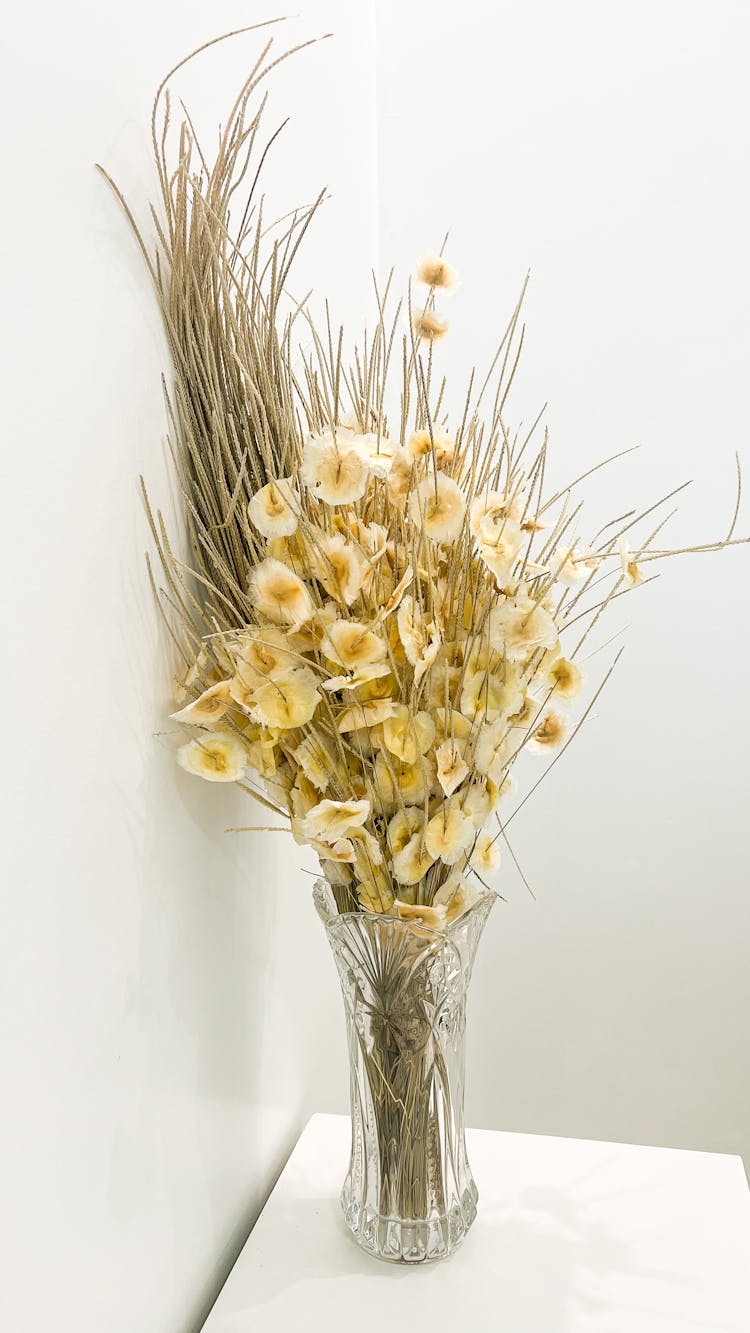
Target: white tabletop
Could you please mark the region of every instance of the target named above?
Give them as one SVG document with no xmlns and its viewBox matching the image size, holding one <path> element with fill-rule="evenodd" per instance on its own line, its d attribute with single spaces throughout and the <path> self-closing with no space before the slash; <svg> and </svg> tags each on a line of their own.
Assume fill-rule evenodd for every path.
<svg viewBox="0 0 750 1333">
<path fill-rule="evenodd" d="M 462 1248 L 449 1260 L 414 1268 L 380 1262 L 360 1251 L 344 1226 L 337 1199 L 349 1156 L 349 1120 L 344 1116 L 315 1115 L 311 1118 L 205 1324 L 204 1333 L 394 1333 L 423 1329 L 433 1333 L 698 1333 L 750 1333 L 750 1198 L 740 1157 L 478 1130 L 467 1132 L 469 1156 L 480 1194 L 478 1216 Z"/>
</svg>

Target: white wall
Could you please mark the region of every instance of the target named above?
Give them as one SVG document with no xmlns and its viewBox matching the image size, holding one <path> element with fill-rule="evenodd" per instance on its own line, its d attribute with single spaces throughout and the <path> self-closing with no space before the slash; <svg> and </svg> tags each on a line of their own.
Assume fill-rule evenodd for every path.
<svg viewBox="0 0 750 1333">
<path fill-rule="evenodd" d="M 746 62 L 750 25 L 747 6 L 727 0 L 714 3 L 507 0 L 503 3 L 380 0 L 378 53 L 381 263 L 407 271 L 415 255 L 451 231 L 447 254 L 463 274 L 439 360 L 458 381 L 474 361 L 486 362 L 530 266 L 526 355 L 515 401 L 517 416 L 528 422 L 548 400 L 555 480 L 573 477 L 604 456 L 638 443 L 642 449 L 591 485 L 593 525 L 693 477 L 673 530 L 676 545 L 723 536 L 733 505 L 733 453 L 739 449 L 750 477 L 747 368 L 750 357 L 750 194 L 747 171 L 750 109 Z M 614 608 L 596 643 L 628 625 L 625 653 L 591 721 L 513 825 L 510 839 L 538 897 L 532 902 L 506 858 L 503 893 L 480 952 L 470 1026 L 469 1118 L 486 1126 L 750 1153 L 748 754 L 747 672 L 750 547 L 666 563 L 660 581 Z M 615 646 L 588 664 L 593 683 Z"/>
<path fill-rule="evenodd" d="M 4 850 L 2 1096 L 0 1100 L 0 1325 L 5 1333 L 187 1333 L 196 1326 L 308 1115 L 330 1095 L 344 1099 L 343 1064 L 333 1093 L 327 1060 L 331 1030 L 343 1042 L 339 995 L 298 849 L 282 836 L 224 836 L 227 825 L 267 822 L 234 792 L 207 789 L 177 769 L 168 748 L 168 680 L 142 561 L 148 538 L 136 483 L 142 470 L 159 498 L 166 495 L 160 375 L 166 356 L 152 293 L 125 221 L 92 163 L 104 161 L 142 213 L 153 186 L 146 127 L 156 82 L 176 59 L 210 36 L 263 16 L 264 5 L 133 2 L 121 9 L 73 0 L 15 11 L 2 80 L 6 194 L 3 210 L 3 570 L 5 577 Z M 348 321 L 363 310 L 375 257 L 373 44 L 369 12 L 342 2 L 315 5 L 289 27 L 289 41 L 336 29 L 337 38 L 298 58 L 275 81 L 268 128 L 293 115 L 268 169 L 278 213 L 330 184 L 333 197 L 306 251 L 299 288 L 322 273 Z M 209 139 L 259 49 L 250 34 L 207 56 L 176 82 Z"/>
<path fill-rule="evenodd" d="M 192 1333 L 308 1112 L 344 1108 L 343 1024 L 332 966 L 311 907 L 300 852 L 278 836 L 224 836 L 225 827 L 254 819 L 233 793 L 209 790 L 177 771 L 168 751 L 166 676 L 141 560 L 147 539 L 134 478 L 145 471 L 158 497 L 166 494 L 159 375 L 166 358 L 156 313 L 132 239 L 91 163 L 103 159 L 136 202 L 153 189 L 145 126 L 156 81 L 175 58 L 209 35 L 262 16 L 258 5 L 133 2 L 123 11 L 76 0 L 17 12 L 0 90 L 8 140 L 3 234 L 4 520 L 6 710 L 3 1061 L 1 1326 L 15 1333 L 54 1327 L 64 1333 Z M 697 479 L 674 531 L 677 539 L 713 535 L 728 522 L 734 447 L 747 451 L 747 99 L 741 68 L 748 24 L 739 5 L 550 4 L 377 4 L 379 211 L 377 206 L 372 7 L 331 1 L 305 7 L 293 35 L 335 29 L 339 35 L 279 74 L 269 124 L 293 112 L 268 180 L 280 210 L 329 181 L 334 195 L 307 248 L 303 269 L 350 323 L 368 305 L 370 263 L 393 261 L 405 272 L 416 253 L 451 229 L 450 255 L 463 271 L 444 361 L 456 373 L 487 354 L 528 264 L 533 270 L 526 363 L 517 401 L 521 416 L 547 398 L 561 476 L 634 441 L 645 448 L 591 493 L 598 514 L 613 491 L 642 500 L 688 474 Z M 533 904 L 510 870 L 480 955 L 473 999 L 469 1115 L 474 1124 L 749 1152 L 746 785 L 747 552 L 679 563 L 611 620 L 612 632 L 629 622 L 628 649 L 591 725 L 514 825 L 514 843 L 538 895 Z M 257 46 L 251 35 L 208 57 L 178 84 L 209 135 Z"/>
</svg>

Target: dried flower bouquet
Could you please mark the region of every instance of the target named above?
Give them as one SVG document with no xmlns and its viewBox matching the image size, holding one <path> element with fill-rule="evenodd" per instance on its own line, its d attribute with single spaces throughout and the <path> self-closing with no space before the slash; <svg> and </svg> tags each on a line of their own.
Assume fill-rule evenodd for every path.
<svg viewBox="0 0 750 1333">
<path fill-rule="evenodd" d="M 583 689 L 582 649 L 610 603 L 648 580 L 653 562 L 675 553 L 660 545 L 665 497 L 641 513 L 628 512 L 585 539 L 578 477 L 561 491 L 545 494 L 547 432 L 511 433 L 504 415 L 522 343 L 519 301 L 485 377 L 474 376 L 453 411 L 435 348 L 448 329 L 435 300 L 454 285 L 456 274 L 441 253 L 423 258 L 405 300 L 391 301 L 391 281 L 377 298 L 377 321 L 348 361 L 342 334 L 287 298 L 289 267 L 320 201 L 267 229 L 258 192 L 263 81 L 276 64 L 269 40 L 230 111 L 214 163 L 209 166 L 188 118 L 179 125 L 175 163 L 168 161 L 171 118 L 167 76 L 157 92 L 151 126 L 163 213 L 151 210 L 157 241 L 154 254 L 136 229 L 162 308 L 173 361 L 171 442 L 191 546 L 187 563 L 174 554 L 161 515 L 148 510 L 165 586 L 157 592 L 179 660 L 179 709 L 172 716 L 190 735 L 177 754 L 183 769 L 210 782 L 234 782 L 286 820 L 295 839 L 314 848 L 339 910 L 389 913 L 439 930 L 467 908 L 497 866 L 516 760 L 524 752 L 555 761 L 590 709 L 573 726 L 565 707 Z M 693 549 L 713 550 L 733 543 L 737 510 L 726 539 Z M 241 222 L 233 230 L 229 211 L 239 197 Z"/>
</svg>

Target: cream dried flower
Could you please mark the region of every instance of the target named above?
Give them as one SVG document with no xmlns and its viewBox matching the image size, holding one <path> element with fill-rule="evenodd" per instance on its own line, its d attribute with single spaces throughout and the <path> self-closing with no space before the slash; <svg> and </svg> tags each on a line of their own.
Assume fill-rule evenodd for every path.
<svg viewBox="0 0 750 1333">
<path fill-rule="evenodd" d="M 255 527 L 266 538 L 288 537 L 296 532 L 298 525 L 297 502 L 291 478 L 282 478 L 267 483 L 254 494 L 248 503 L 248 516 Z"/>
<path fill-rule="evenodd" d="M 376 662 L 359 667 L 350 672 L 331 677 L 323 683 L 322 688 L 329 692 L 335 692 L 341 690 L 359 690 L 377 680 L 385 678 L 390 675 L 390 665 L 386 662 Z"/>
<path fill-rule="evenodd" d="M 441 256 L 434 253 L 427 253 L 419 259 L 416 269 L 417 280 L 427 286 L 449 290 L 455 288 L 458 278 L 457 270 Z"/>
<path fill-rule="evenodd" d="M 583 680 L 583 673 L 577 665 L 566 658 L 561 656 L 548 665 L 544 673 L 546 682 L 553 688 L 556 695 L 561 698 L 568 699 L 576 697 L 582 688 Z"/>
<path fill-rule="evenodd" d="M 336 756 L 332 745 L 319 732 L 315 732 L 304 739 L 292 752 L 294 758 L 308 780 L 321 793 L 326 790 L 336 766 Z"/>
<path fill-rule="evenodd" d="M 399 637 L 403 646 L 407 661 L 415 668 L 415 684 L 419 684 L 424 675 L 436 658 L 442 642 L 439 628 L 435 622 L 427 623 L 413 596 L 409 594 L 404 596 L 398 609 L 397 622 Z"/>
<path fill-rule="evenodd" d="M 565 715 L 554 709 L 549 709 L 544 712 L 540 721 L 526 743 L 525 748 L 532 753 L 547 754 L 556 750 L 561 746 L 567 737 L 569 726 L 569 720 Z"/>
<path fill-rule="evenodd" d="M 435 728 L 433 720 L 427 712 L 418 712 L 413 718 L 407 706 L 402 704 L 394 704 L 394 708 L 390 717 L 384 721 L 383 728 L 384 743 L 390 752 L 407 764 L 414 764 L 420 754 L 425 754 L 430 748 L 435 738 Z"/>
<path fill-rule="evenodd" d="M 385 812 L 399 802 L 408 805 L 417 804 L 424 801 L 433 783 L 434 765 L 430 755 L 425 756 L 413 764 L 400 764 L 396 759 L 381 752 L 376 755 L 373 773 L 374 788 L 381 806 Z"/>
<path fill-rule="evenodd" d="M 447 923 L 447 914 L 446 907 L 442 905 L 434 905 L 430 906 L 405 903 L 396 898 L 392 906 L 393 912 L 419 934 L 424 931 L 437 932 L 443 932 Z"/>
<path fill-rule="evenodd" d="M 257 682 L 257 677 L 265 678 L 284 673 L 294 664 L 294 654 L 290 652 L 287 633 L 271 625 L 266 625 L 248 630 L 236 643 L 234 651 L 237 673 L 245 683 Z"/>
<path fill-rule="evenodd" d="M 337 719 L 337 729 L 340 734 L 344 734 L 362 729 L 372 728 L 384 722 L 390 717 L 395 706 L 393 700 L 385 698 L 365 701 L 357 701 L 344 709 Z"/>
<path fill-rule="evenodd" d="M 538 698 L 528 690 L 524 695 L 522 706 L 508 720 L 510 726 L 516 729 L 528 730 L 536 716 L 541 712 L 542 704 Z"/>
<path fill-rule="evenodd" d="M 423 340 L 439 340 L 448 332 L 448 322 L 437 314 L 435 310 L 427 308 L 415 314 L 413 318 L 413 328 L 416 336 Z"/>
<path fill-rule="evenodd" d="M 371 475 L 377 478 L 384 479 L 388 477 L 396 455 L 396 451 L 400 448 L 394 441 L 374 433 L 369 433 L 354 436 L 351 443 L 365 462 Z"/>
<path fill-rule="evenodd" d="M 498 720 L 481 728 L 476 744 L 474 758 L 475 767 L 480 774 L 491 779 L 498 785 L 501 781 L 515 748 L 510 741 L 507 722 L 503 719 Z"/>
<path fill-rule="evenodd" d="M 472 820 L 475 830 L 482 829 L 493 810 L 493 794 L 495 790 L 494 783 L 491 790 L 489 782 L 475 779 L 465 789 L 461 797 L 461 808 Z"/>
<path fill-rule="evenodd" d="M 252 676 L 248 679 L 241 675 L 237 675 L 230 681 L 230 693 L 232 701 L 248 712 L 252 711 L 254 704 L 255 692 L 260 683 L 260 678 Z"/>
<path fill-rule="evenodd" d="M 333 840 L 311 839 L 309 845 L 319 858 L 329 860 L 336 864 L 346 864 L 353 865 L 355 858 L 355 850 L 353 841 L 348 837 Z M 304 839 L 304 828 L 301 833 Z"/>
<path fill-rule="evenodd" d="M 320 863 L 325 878 L 331 886 L 339 886 L 348 887 L 352 882 L 353 876 L 350 868 L 347 864 L 329 859 L 323 856 Z"/>
<path fill-rule="evenodd" d="M 484 669 L 465 673 L 460 702 L 460 712 L 475 721 L 484 718 L 488 722 L 496 721 L 499 717 L 512 715 L 522 706 L 524 697 L 523 687 L 513 672 L 508 669 L 505 679 Z"/>
<path fill-rule="evenodd" d="M 410 885 L 419 883 L 434 863 L 436 858 L 432 856 L 426 845 L 423 829 L 413 835 L 406 844 L 392 859 L 392 871 L 394 879 L 401 885 Z"/>
<path fill-rule="evenodd" d="M 589 549 L 584 550 L 562 546 L 557 546 L 550 561 L 556 581 L 564 586 L 571 587 L 586 580 L 592 572 L 596 570 L 601 563 L 601 557 Z"/>
<path fill-rule="evenodd" d="M 331 597 L 350 606 L 358 597 L 369 568 L 366 556 L 352 543 L 347 541 L 343 534 L 335 533 L 331 535 L 323 534 L 319 537 L 315 554 L 315 574 Z"/>
<path fill-rule="evenodd" d="M 367 873 L 370 867 L 381 865 L 383 861 L 382 851 L 378 842 L 365 827 L 350 828 L 346 836 L 334 840 L 314 839 L 309 844 L 321 858 L 328 858 L 338 863 L 349 863 L 356 867 L 360 876 Z"/>
<path fill-rule="evenodd" d="M 444 864 L 453 865 L 462 857 L 474 839 L 474 827 L 471 818 L 461 810 L 460 806 L 447 800 L 428 822 L 425 832 L 425 846 L 435 860 L 440 859 Z"/>
<path fill-rule="evenodd" d="M 336 505 L 353 503 L 362 498 L 366 491 L 369 477 L 369 469 L 365 458 L 355 445 L 350 432 L 340 430 L 335 437 L 331 430 L 315 436 L 309 436 L 305 442 L 299 474 L 315 496 L 327 504 Z"/>
<path fill-rule="evenodd" d="M 354 850 L 354 862 L 361 877 L 368 873 L 372 866 L 380 866 L 383 862 L 383 854 L 379 841 L 364 827 L 350 828 L 346 839 L 352 842 Z"/>
<path fill-rule="evenodd" d="M 243 777 L 247 762 L 247 754 L 244 746 L 239 738 L 229 733 L 212 732 L 190 742 L 180 748 L 177 754 L 178 763 L 187 772 L 211 782 L 234 782 Z"/>
<path fill-rule="evenodd" d="M 249 593 L 252 604 L 259 613 L 274 622 L 298 626 L 310 620 L 314 610 L 308 589 L 300 578 L 282 562 L 272 557 L 267 557 L 250 572 Z"/>
<path fill-rule="evenodd" d="M 489 620 L 489 635 L 491 644 L 497 651 L 505 654 L 509 660 L 516 661 L 524 659 L 536 649 L 553 647 L 557 643 L 558 633 L 553 618 L 545 608 L 529 597 L 520 596 L 509 600 L 492 611 Z"/>
<path fill-rule="evenodd" d="M 471 737 L 473 728 L 472 722 L 460 712 L 454 709 L 447 710 L 441 706 L 434 709 L 434 717 L 436 729 L 436 745 L 440 745 L 443 741 L 454 739 L 464 741 Z"/>
<path fill-rule="evenodd" d="M 434 452 L 435 462 L 440 467 L 452 461 L 455 453 L 455 439 L 445 432 L 434 427 L 431 432 L 427 429 L 421 429 L 412 433 L 405 445 L 406 453 L 413 462 L 419 462 Z"/>
<path fill-rule="evenodd" d="M 320 802 L 320 794 L 316 786 L 300 771 L 297 775 L 289 794 L 289 803 L 292 811 L 298 822 L 298 827 L 294 830 L 297 841 L 304 840 L 302 833 L 302 826 L 305 816 Z"/>
<path fill-rule="evenodd" d="M 644 579 L 643 571 L 632 554 L 625 538 L 621 537 L 618 542 L 618 550 L 623 580 L 628 587 L 636 587 L 643 583 Z"/>
<path fill-rule="evenodd" d="M 452 873 L 436 893 L 433 900 L 433 905 L 443 905 L 446 912 L 446 924 L 450 924 L 472 906 L 477 900 L 478 894 L 474 888 L 458 875 Z"/>
<path fill-rule="evenodd" d="M 347 522 L 349 531 L 370 565 L 375 565 L 385 556 L 388 546 L 388 529 L 384 526 L 375 522 L 365 523 L 357 516 Z"/>
<path fill-rule="evenodd" d="M 315 674 L 306 666 L 289 670 L 286 674 L 267 681 L 255 690 L 252 700 L 252 710 L 254 715 L 263 726 L 281 729 L 301 727 L 311 721 L 321 696 L 318 691 Z"/>
<path fill-rule="evenodd" d="M 386 488 L 389 500 L 400 513 L 404 511 L 414 478 L 414 471 L 412 463 L 404 449 L 399 446 L 394 449 L 392 461 L 386 484 Z"/>
<path fill-rule="evenodd" d="M 416 527 L 420 527 L 429 539 L 438 543 L 452 542 L 459 536 L 463 527 L 466 505 L 464 494 L 456 481 L 443 473 L 426 477 L 418 486 L 408 501 L 409 516 Z"/>
<path fill-rule="evenodd" d="M 410 566 L 405 572 L 395 587 L 382 611 L 379 618 L 383 620 L 399 607 L 408 587 L 410 587 L 414 578 L 414 571 Z"/>
<path fill-rule="evenodd" d="M 387 654 L 387 648 L 384 640 L 370 630 L 367 625 L 357 621 L 338 620 L 329 625 L 323 639 L 323 650 L 331 660 L 351 671 L 373 663 L 385 661 Z"/>
<path fill-rule="evenodd" d="M 230 681 L 226 680 L 213 685 L 207 689 L 196 699 L 186 706 L 171 715 L 172 720 L 189 723 L 195 725 L 212 725 L 223 716 L 230 702 Z"/>
<path fill-rule="evenodd" d="M 363 827 L 371 812 L 370 800 L 350 801 L 337 801 L 324 799 L 309 810 L 304 819 L 304 835 L 312 839 L 320 839 L 332 844 L 339 839 L 347 836 L 352 829 Z"/>
<path fill-rule="evenodd" d="M 520 519 L 523 512 L 523 495 L 518 491 L 509 493 L 491 490 L 482 493 L 474 498 L 470 507 L 470 529 L 474 537 L 479 541 L 492 540 L 501 526 L 507 521 L 516 522 Z"/>
<path fill-rule="evenodd" d="M 478 524 L 477 549 L 482 560 L 501 583 L 509 578 L 524 541 L 524 535 L 516 520 L 501 516 L 495 511 L 484 515 Z"/>
<path fill-rule="evenodd" d="M 388 823 L 387 832 L 387 842 L 393 854 L 397 854 L 405 848 L 415 833 L 424 828 L 425 819 L 423 809 L 416 807 L 407 807 L 395 814 Z"/>
<path fill-rule="evenodd" d="M 464 781 L 470 771 L 465 759 L 462 741 L 445 739 L 436 749 L 437 773 L 438 780 L 446 797 L 450 797 Z"/>
<path fill-rule="evenodd" d="M 356 888 L 357 896 L 361 906 L 366 911 L 377 913 L 383 913 L 389 911 L 394 901 L 394 896 L 387 872 L 381 868 L 374 867 L 370 869 L 369 874 L 361 879 Z"/>
<path fill-rule="evenodd" d="M 478 835 L 469 859 L 469 866 L 483 877 L 487 877 L 497 870 L 500 864 L 500 852 L 497 839 L 499 835 L 492 836 L 487 831 Z"/>
</svg>

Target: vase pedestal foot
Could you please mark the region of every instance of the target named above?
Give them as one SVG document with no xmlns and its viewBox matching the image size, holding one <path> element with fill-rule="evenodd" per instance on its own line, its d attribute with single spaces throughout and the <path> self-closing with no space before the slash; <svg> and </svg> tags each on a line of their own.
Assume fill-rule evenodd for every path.
<svg viewBox="0 0 750 1333">
<path fill-rule="evenodd" d="M 359 1246 L 369 1254 L 383 1261 L 402 1264 L 430 1263 L 448 1257 L 460 1247 L 476 1216 L 478 1193 L 473 1180 L 448 1214 L 434 1214 L 430 1220 L 385 1216 L 370 1210 L 353 1196 L 345 1183 L 340 1200 L 345 1222 Z"/>
</svg>

